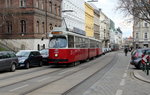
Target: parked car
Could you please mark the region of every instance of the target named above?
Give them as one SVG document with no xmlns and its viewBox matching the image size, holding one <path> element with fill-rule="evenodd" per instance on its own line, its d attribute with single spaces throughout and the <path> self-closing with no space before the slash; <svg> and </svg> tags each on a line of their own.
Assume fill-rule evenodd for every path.
<svg viewBox="0 0 150 95">
<path fill-rule="evenodd" d="M 42 57 L 40 53 L 38 52 L 40 51 L 32 50 L 23 50 L 19 51 L 16 55 L 18 56 L 19 62 L 19 67 L 23 67 L 27 69 L 31 67 L 29 66 L 36 66 L 34 65 L 38 66 L 42 66 L 43 65 L 42 61 Z"/>
<path fill-rule="evenodd" d="M 42 49 L 44 50 L 40 50 L 40 54 L 42 55 L 43 59 L 42 60 L 45 65 L 49 65 L 48 64 L 49 50 L 47 49 Z"/>
<path fill-rule="evenodd" d="M 14 72 L 16 69 L 18 65 L 18 59 L 14 52 L 10 51 L 0 51 L 0 68 L 1 72 L 3 70 L 8 70 Z"/>
<path fill-rule="evenodd" d="M 146 64 L 146 62 L 150 62 L 150 57 L 149 56 L 150 56 L 150 49 L 148 49 L 144 51 L 143 55 L 142 55 L 142 58 L 143 58 L 142 63 L 144 65 Z M 146 59 L 144 60 L 144 59 Z M 145 57 L 145 58 L 144 58 Z"/>
<path fill-rule="evenodd" d="M 144 49 L 137 49 L 133 51 L 132 51 L 131 55 L 131 59 L 130 64 L 135 66 L 136 68 L 140 69 L 142 66 L 142 61 L 141 63 L 142 57 L 142 56 L 146 50 L 150 50 L 150 49 L 146 48 L 142 48 Z"/>
</svg>

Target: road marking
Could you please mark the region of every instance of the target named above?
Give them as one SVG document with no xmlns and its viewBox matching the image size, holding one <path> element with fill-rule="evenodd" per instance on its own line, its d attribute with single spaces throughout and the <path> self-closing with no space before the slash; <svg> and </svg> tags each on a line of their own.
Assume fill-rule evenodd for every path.
<svg viewBox="0 0 150 95">
<path fill-rule="evenodd" d="M 123 91 L 119 89 L 118 89 L 116 93 L 116 95 L 122 95 Z"/>
<path fill-rule="evenodd" d="M 124 73 L 123 78 L 127 77 L 127 73 Z"/>
<path fill-rule="evenodd" d="M 39 82 L 45 81 L 46 80 L 51 78 L 49 77 L 45 78 L 44 78 L 38 81 Z"/>
<path fill-rule="evenodd" d="M 25 85 L 24 85 L 20 87 L 18 87 L 14 89 L 10 90 L 10 92 L 12 92 L 25 87 L 30 86 L 27 84 Z"/>
<path fill-rule="evenodd" d="M 125 79 L 122 79 L 120 83 L 120 87 L 121 86 L 125 85 Z"/>
</svg>

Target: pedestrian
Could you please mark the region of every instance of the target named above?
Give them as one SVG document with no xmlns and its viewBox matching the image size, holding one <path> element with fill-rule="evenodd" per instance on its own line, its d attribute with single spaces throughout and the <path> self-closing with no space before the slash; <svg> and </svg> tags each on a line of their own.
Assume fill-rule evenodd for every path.
<svg viewBox="0 0 150 95">
<path fill-rule="evenodd" d="M 126 56 L 127 56 L 128 50 L 127 48 L 124 49 L 125 55 Z"/>
</svg>

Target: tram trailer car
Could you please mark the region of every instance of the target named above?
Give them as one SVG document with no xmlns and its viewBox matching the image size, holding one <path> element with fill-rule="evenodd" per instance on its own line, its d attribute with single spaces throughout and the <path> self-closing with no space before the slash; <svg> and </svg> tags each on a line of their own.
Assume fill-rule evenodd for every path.
<svg viewBox="0 0 150 95">
<path fill-rule="evenodd" d="M 61 31 L 64 29 L 56 29 L 56 30 L 52 32 L 52 36 L 53 35 L 50 39 L 49 46 L 49 64 L 55 64 L 59 65 L 68 64 L 68 65 L 79 61 L 83 61 L 97 56 L 102 54 L 101 46 L 101 42 L 98 40 L 81 35 L 67 31 Z"/>
</svg>

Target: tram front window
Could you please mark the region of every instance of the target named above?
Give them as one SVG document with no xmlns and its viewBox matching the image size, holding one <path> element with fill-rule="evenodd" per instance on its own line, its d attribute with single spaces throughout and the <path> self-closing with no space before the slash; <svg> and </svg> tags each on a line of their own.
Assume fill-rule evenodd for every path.
<svg viewBox="0 0 150 95">
<path fill-rule="evenodd" d="M 52 38 L 50 41 L 49 47 L 52 48 L 66 48 L 67 44 L 67 42 L 66 38 Z"/>
</svg>

